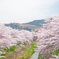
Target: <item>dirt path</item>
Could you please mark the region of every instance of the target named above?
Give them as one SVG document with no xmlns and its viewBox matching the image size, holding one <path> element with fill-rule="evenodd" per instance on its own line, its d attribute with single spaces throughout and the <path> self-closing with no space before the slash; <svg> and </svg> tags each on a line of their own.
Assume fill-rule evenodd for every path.
<svg viewBox="0 0 59 59">
<path fill-rule="evenodd" d="M 5 58 L 1 58 L 4 59 L 15 59 L 15 57 L 22 54 L 22 50 L 23 51 L 29 48 L 30 48 L 30 44 L 25 45 L 27 46 L 23 46 L 19 48 L 14 51 L 11 52 L 7 54 Z"/>
</svg>

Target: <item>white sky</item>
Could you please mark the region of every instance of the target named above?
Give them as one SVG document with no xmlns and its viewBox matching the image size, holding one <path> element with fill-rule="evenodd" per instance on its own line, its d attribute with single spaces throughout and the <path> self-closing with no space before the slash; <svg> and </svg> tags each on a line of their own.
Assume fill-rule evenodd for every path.
<svg viewBox="0 0 59 59">
<path fill-rule="evenodd" d="M 7 23 L 14 22 L 23 23 L 35 20 L 44 19 L 47 17 L 49 17 L 49 16 L 57 14 L 59 11 L 59 6 L 58 8 L 59 3 L 58 5 L 59 1 L 59 0 L 0 0 L 0 23 Z"/>
</svg>

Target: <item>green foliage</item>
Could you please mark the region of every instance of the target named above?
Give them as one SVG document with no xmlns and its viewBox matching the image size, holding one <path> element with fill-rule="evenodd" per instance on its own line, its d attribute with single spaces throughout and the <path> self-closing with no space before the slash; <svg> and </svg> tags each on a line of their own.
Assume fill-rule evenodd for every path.
<svg viewBox="0 0 59 59">
<path fill-rule="evenodd" d="M 26 45 L 28 44 L 24 42 L 24 45 Z"/>
<path fill-rule="evenodd" d="M 32 53 L 33 54 L 35 52 L 33 48 L 32 47 L 28 49 L 23 52 L 28 54 L 26 56 L 30 55 Z"/>
<path fill-rule="evenodd" d="M 25 42 L 28 43 L 28 41 Z"/>
<path fill-rule="evenodd" d="M 36 48 L 37 45 L 35 43 L 31 42 L 31 44 L 30 44 L 32 48 Z"/>
<path fill-rule="evenodd" d="M 7 52 L 5 54 L 1 54 L 1 56 L 5 56 L 6 54 L 15 50 L 17 48 L 15 46 L 11 46 L 10 49 L 6 48 L 2 48 L 5 49 L 3 50 Z"/>
<path fill-rule="evenodd" d="M 11 52 L 11 50 L 7 48 L 4 48 L 4 51 L 8 52 L 6 53 Z"/>
<path fill-rule="evenodd" d="M 50 53 L 53 55 L 58 55 L 59 53 L 59 49 L 53 52 Z"/>
<path fill-rule="evenodd" d="M 17 59 L 18 56 L 16 56 L 15 59 Z"/>
<path fill-rule="evenodd" d="M 24 57 L 21 58 L 24 59 Z"/>
<path fill-rule="evenodd" d="M 5 56 L 7 53 L 3 54 L 1 54 L 1 56 Z"/>
<path fill-rule="evenodd" d="M 15 46 L 11 46 L 10 49 L 6 48 L 3 49 L 7 52 L 7 53 L 15 50 L 17 48 Z"/>
<path fill-rule="evenodd" d="M 38 59 L 43 59 L 42 56 L 43 55 L 39 53 L 39 55 Z"/>
<path fill-rule="evenodd" d="M 19 46 L 19 43 L 16 44 Z"/>
<path fill-rule="evenodd" d="M 40 57 L 42 57 L 42 54 L 40 54 Z"/>
<path fill-rule="evenodd" d="M 6 50 L 6 53 L 0 55 L 2 56 L 6 56 L 7 54 L 7 53 L 11 52 L 20 47 L 22 46 L 18 45 L 18 47 L 14 46 L 11 46 L 9 50 L 9 48 L 3 48 L 5 52 Z M 0 59 L 1 59 L 1 58 L 0 57 Z"/>
<path fill-rule="evenodd" d="M 12 51 L 13 51 L 17 48 L 15 46 L 11 46 L 10 49 Z"/>
<path fill-rule="evenodd" d="M 34 43 L 32 42 L 30 43 L 31 47 L 30 48 L 24 51 L 23 52 L 22 57 L 17 58 L 20 59 L 25 59 L 25 58 L 29 59 L 28 56 L 29 56 L 35 52 L 34 49 L 34 47 L 35 49 L 37 45 Z"/>
</svg>

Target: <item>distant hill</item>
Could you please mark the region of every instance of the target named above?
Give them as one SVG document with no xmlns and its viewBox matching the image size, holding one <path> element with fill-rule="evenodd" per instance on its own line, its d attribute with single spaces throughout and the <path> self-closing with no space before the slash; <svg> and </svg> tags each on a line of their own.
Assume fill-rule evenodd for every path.
<svg viewBox="0 0 59 59">
<path fill-rule="evenodd" d="M 41 27 L 42 25 L 40 24 L 46 23 L 44 21 L 46 20 L 42 19 L 40 20 L 35 20 L 31 22 L 25 23 L 24 24 L 36 25 L 37 26 Z"/>
<path fill-rule="evenodd" d="M 32 25 L 28 24 L 24 24 L 14 23 L 8 23 L 10 24 L 5 24 L 5 26 L 8 26 L 13 28 L 14 29 L 22 30 L 26 30 L 30 31 L 36 29 L 37 28 L 38 30 L 39 26 Z"/>
<path fill-rule="evenodd" d="M 5 24 L 5 26 L 9 26 L 13 28 L 13 29 L 24 30 L 28 30 L 29 31 L 37 29 L 43 25 L 40 24 L 46 23 L 44 21 L 46 20 L 41 19 L 43 20 L 35 20 L 31 22 L 21 24 L 17 23 L 13 23 Z"/>
</svg>

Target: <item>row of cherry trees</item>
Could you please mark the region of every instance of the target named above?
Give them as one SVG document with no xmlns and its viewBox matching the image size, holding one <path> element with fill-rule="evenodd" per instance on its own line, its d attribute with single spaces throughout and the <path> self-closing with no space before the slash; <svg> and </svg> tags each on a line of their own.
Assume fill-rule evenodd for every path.
<svg viewBox="0 0 59 59">
<path fill-rule="evenodd" d="M 3 48 L 9 47 L 8 48 L 11 46 L 16 45 L 14 44 L 20 41 L 21 42 L 32 41 L 33 37 L 33 34 L 31 32 L 24 30 L 19 31 L 11 28 L 12 27 L 7 27 L 3 24 L 0 24 L 0 49 Z"/>
<path fill-rule="evenodd" d="M 46 19 L 47 24 L 43 24 L 43 27 L 40 28 L 34 31 L 37 31 L 38 36 L 37 34 L 38 38 L 38 42 L 39 40 L 38 44 L 37 42 L 38 48 L 41 52 L 42 49 L 42 52 L 48 52 L 46 51 L 51 52 L 53 48 L 53 51 L 57 49 L 59 49 L 59 14 L 56 15 L 51 17 L 47 20 Z"/>
<path fill-rule="evenodd" d="M 36 32 L 31 32 L 24 30 L 19 31 L 11 28 L 12 27 L 7 27 L 3 24 L 0 24 L 0 49 L 3 48 L 9 47 L 8 48 L 11 46 L 16 45 L 16 43 L 20 41 L 20 42 L 33 41 L 33 34 L 35 36 L 38 42 L 37 45 L 39 46 L 37 46 L 40 51 L 42 50 L 42 52 L 48 52 L 46 51 L 50 52 L 53 48 L 53 51 L 57 49 L 59 49 L 59 14 L 56 15 L 51 17 L 47 20 L 46 19 L 47 24 L 43 24 L 43 27 L 42 27 L 38 29 L 34 31 Z"/>
</svg>

